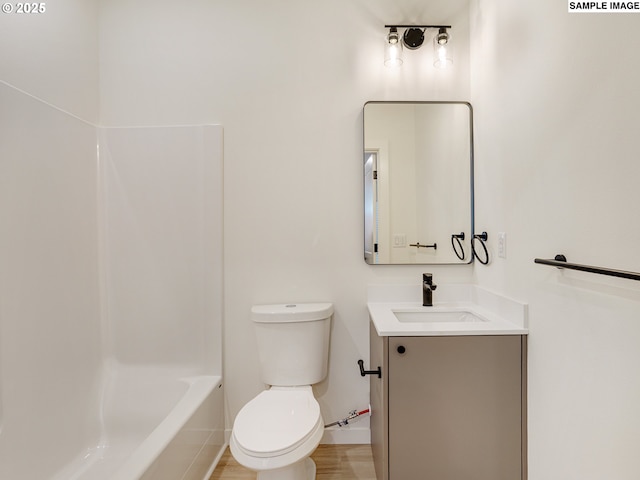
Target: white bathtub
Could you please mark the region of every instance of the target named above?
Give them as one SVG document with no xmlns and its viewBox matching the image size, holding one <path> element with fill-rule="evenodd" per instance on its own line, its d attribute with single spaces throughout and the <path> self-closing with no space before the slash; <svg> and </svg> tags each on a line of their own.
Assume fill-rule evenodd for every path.
<svg viewBox="0 0 640 480">
<path fill-rule="evenodd" d="M 118 367 L 110 370 L 105 379 L 101 417 L 102 429 L 99 442 L 93 445 L 88 445 L 73 459 L 59 471 L 50 476 L 51 480 L 202 480 L 208 478 L 223 451 L 224 443 L 224 421 L 222 415 L 222 405 L 223 399 L 221 378 L 217 376 L 202 376 L 178 377 L 176 371 L 155 367 Z"/>
</svg>

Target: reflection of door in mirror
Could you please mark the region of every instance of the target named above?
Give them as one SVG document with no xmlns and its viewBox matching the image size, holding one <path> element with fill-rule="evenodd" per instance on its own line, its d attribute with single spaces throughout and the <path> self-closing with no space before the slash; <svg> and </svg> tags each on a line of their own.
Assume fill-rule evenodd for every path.
<svg viewBox="0 0 640 480">
<path fill-rule="evenodd" d="M 365 250 L 364 248 L 365 261 L 370 264 L 374 264 L 378 263 L 378 227 L 377 216 L 378 208 L 377 204 L 378 200 L 377 189 L 377 151 L 366 151 L 364 157 L 364 174 L 365 228 Z"/>
<path fill-rule="evenodd" d="M 370 141 L 364 155 L 364 166 L 365 176 L 364 180 L 365 200 L 365 261 L 370 264 L 385 264 L 390 263 L 391 252 L 389 239 L 389 207 L 388 184 L 389 180 L 388 169 L 388 148 L 385 141 Z"/>
</svg>

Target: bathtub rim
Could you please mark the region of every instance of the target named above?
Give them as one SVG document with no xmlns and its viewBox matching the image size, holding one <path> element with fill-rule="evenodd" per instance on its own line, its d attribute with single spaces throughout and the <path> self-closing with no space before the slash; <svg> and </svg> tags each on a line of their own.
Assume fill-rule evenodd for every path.
<svg viewBox="0 0 640 480">
<path fill-rule="evenodd" d="M 188 390 L 169 413 L 141 444 L 136 448 L 132 454 L 115 473 L 109 480 L 135 480 L 140 479 L 169 444 L 192 417 L 205 400 L 217 389 L 222 387 L 222 377 L 218 375 L 199 375 L 201 376 L 184 377 L 179 380 L 189 384 Z M 220 452 L 209 470 L 212 472 L 222 453 Z M 201 398 L 201 402 L 194 402 L 192 397 Z"/>
</svg>

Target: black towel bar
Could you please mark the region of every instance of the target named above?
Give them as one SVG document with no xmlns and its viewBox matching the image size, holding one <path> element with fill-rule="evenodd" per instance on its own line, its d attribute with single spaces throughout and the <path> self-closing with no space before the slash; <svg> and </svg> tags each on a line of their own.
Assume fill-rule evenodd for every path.
<svg viewBox="0 0 640 480">
<path fill-rule="evenodd" d="M 592 266 L 578 264 L 572 263 L 568 263 L 565 256 L 559 253 L 553 260 L 549 259 L 542 259 L 536 258 L 533 262 L 540 264 L 547 265 L 593 273 L 623 278 L 640 281 L 640 273 Z"/>
</svg>

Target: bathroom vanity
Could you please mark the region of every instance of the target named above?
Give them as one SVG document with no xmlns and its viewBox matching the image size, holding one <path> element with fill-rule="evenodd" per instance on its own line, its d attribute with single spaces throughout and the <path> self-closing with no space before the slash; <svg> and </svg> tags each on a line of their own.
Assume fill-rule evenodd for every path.
<svg viewBox="0 0 640 480">
<path fill-rule="evenodd" d="M 422 307 L 420 303 L 404 302 L 369 302 L 370 326 L 370 368 L 379 368 L 382 375 L 371 375 L 371 428 L 373 455 L 378 480 L 400 480 L 418 478 L 444 480 L 526 480 L 526 306 L 471 286 L 457 286 L 440 296 L 446 301 L 435 302 L 433 307 Z"/>
</svg>

